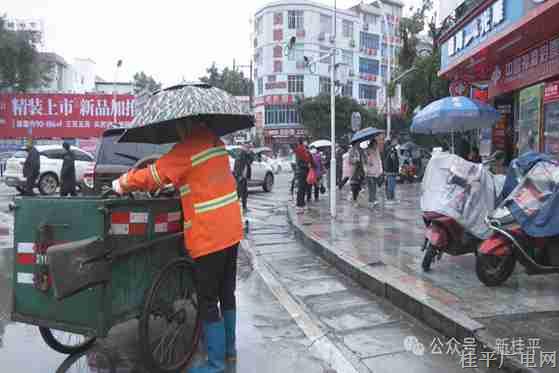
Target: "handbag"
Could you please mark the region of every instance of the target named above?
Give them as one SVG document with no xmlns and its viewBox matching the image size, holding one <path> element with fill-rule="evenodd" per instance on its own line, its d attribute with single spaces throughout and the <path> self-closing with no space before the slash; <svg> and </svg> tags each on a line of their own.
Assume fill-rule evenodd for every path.
<svg viewBox="0 0 559 373">
<path fill-rule="evenodd" d="M 317 179 L 316 173 L 312 167 L 307 174 L 307 178 L 306 180 L 308 185 L 313 185 L 316 183 Z"/>
</svg>

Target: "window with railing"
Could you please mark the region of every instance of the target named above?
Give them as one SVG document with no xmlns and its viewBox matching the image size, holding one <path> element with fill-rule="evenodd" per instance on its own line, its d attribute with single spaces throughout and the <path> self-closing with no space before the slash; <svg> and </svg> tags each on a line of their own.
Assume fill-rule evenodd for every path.
<svg viewBox="0 0 559 373">
<path fill-rule="evenodd" d="M 332 33 L 333 30 L 332 17 L 333 16 L 321 14 L 320 17 L 320 32 L 323 33 L 328 33 L 326 34 Z"/>
<path fill-rule="evenodd" d="M 299 113 L 296 107 L 292 105 L 270 105 L 265 107 L 265 124 L 269 125 L 286 124 L 295 124 L 300 123 Z"/>
<path fill-rule="evenodd" d="M 283 47 L 278 45 L 273 48 L 273 54 L 274 58 L 282 58 L 283 56 Z"/>
<path fill-rule="evenodd" d="M 353 82 L 349 81 L 347 84 L 342 86 L 342 96 L 347 97 L 353 97 Z"/>
<path fill-rule="evenodd" d="M 257 35 L 261 35 L 263 31 L 263 26 L 262 17 L 257 17 L 255 23 L 255 31 Z"/>
<path fill-rule="evenodd" d="M 363 49 L 377 49 L 378 51 L 379 47 L 380 39 L 378 35 L 364 32 L 360 32 L 360 48 Z"/>
<path fill-rule="evenodd" d="M 326 77 L 319 77 L 319 93 L 322 94 L 330 94 L 331 84 L 330 78 Z"/>
<path fill-rule="evenodd" d="M 297 30 L 304 29 L 304 12 L 301 10 L 291 10 L 293 11 L 288 11 L 288 28 Z"/>
<path fill-rule="evenodd" d="M 283 13 L 281 12 L 275 12 L 273 16 L 274 21 L 274 25 L 282 25 L 283 23 Z"/>
<path fill-rule="evenodd" d="M 281 73 L 282 71 L 282 61 L 280 60 L 276 61 L 274 61 L 274 66 L 273 71 L 276 73 Z"/>
<path fill-rule="evenodd" d="M 347 38 L 351 38 L 350 39 L 354 37 L 354 23 L 351 21 L 347 20 L 343 20 L 342 23 L 342 29 L 343 37 Z"/>
<path fill-rule="evenodd" d="M 379 61 L 377 60 L 364 58 L 360 58 L 359 61 L 359 72 L 365 74 L 379 75 Z"/>
<path fill-rule="evenodd" d="M 377 96 L 377 87 L 372 85 L 364 84 L 360 84 L 359 87 L 359 99 L 374 100 L 376 100 Z"/>
<path fill-rule="evenodd" d="M 302 75 L 289 75 L 288 78 L 288 92 L 291 93 L 303 93 L 304 91 L 304 76 Z"/>
</svg>

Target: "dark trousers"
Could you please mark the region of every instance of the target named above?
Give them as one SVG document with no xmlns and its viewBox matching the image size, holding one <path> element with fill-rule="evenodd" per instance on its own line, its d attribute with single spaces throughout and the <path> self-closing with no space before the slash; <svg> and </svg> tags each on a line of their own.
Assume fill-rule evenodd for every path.
<svg viewBox="0 0 559 373">
<path fill-rule="evenodd" d="M 351 187 L 353 199 L 353 201 L 357 201 L 357 199 L 361 190 L 361 183 L 359 182 L 352 182 Z"/>
<path fill-rule="evenodd" d="M 61 197 L 65 197 L 69 195 L 73 196 L 77 196 L 75 184 L 73 183 L 63 183 L 60 188 L 60 195 Z"/>
<path fill-rule="evenodd" d="M 219 321 L 224 311 L 233 310 L 236 308 L 236 300 L 235 296 L 237 265 L 238 245 L 237 244 L 226 249 L 195 259 L 196 267 L 196 279 L 198 291 L 199 309 L 201 318 L 203 321 L 211 323 Z"/>
<path fill-rule="evenodd" d="M 248 189 L 248 182 L 246 178 L 238 178 L 237 181 L 237 190 L 238 196 L 241 201 L 243 209 L 247 209 Z"/>
<path fill-rule="evenodd" d="M 34 195 L 34 191 L 33 191 L 36 184 L 36 182 L 37 176 L 33 177 L 27 177 L 26 180 L 25 189 L 25 193 L 23 194 L 30 195 Z"/>
<path fill-rule="evenodd" d="M 316 183 L 312 185 L 308 185 L 307 193 L 306 195 L 307 201 L 310 201 L 312 197 L 313 191 L 314 189 L 314 197 L 317 202 L 319 198 L 320 183 L 320 179 L 317 179 Z"/>
<path fill-rule="evenodd" d="M 309 186 L 307 183 L 307 176 L 309 169 L 307 168 L 300 168 L 298 171 L 298 178 L 297 201 L 297 207 L 305 207 L 305 200 L 307 192 Z"/>
</svg>

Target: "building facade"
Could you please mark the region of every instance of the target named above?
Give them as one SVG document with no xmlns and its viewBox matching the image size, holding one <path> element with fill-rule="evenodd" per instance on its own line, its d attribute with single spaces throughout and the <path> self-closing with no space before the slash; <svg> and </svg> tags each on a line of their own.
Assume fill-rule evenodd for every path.
<svg viewBox="0 0 559 373">
<path fill-rule="evenodd" d="M 453 20 L 448 21 L 439 42 L 441 46 L 441 70 L 438 75 L 451 80 L 451 94 L 470 95 L 485 99 L 501 112 L 501 118 L 494 129 L 485 134 L 485 138 L 491 145 L 492 150 L 504 150 L 510 159 L 528 150 L 540 151 L 559 156 L 559 21 L 559 0 L 486 0 L 464 4 L 454 12 Z"/>
<path fill-rule="evenodd" d="M 257 130 L 267 145 L 277 147 L 283 144 L 292 144 L 305 135 L 296 106 L 297 100 L 322 94 L 330 94 L 330 62 L 328 58 L 314 64 L 307 61 L 314 61 L 331 53 L 334 47 L 338 50 L 336 61 L 344 67 L 337 70 L 347 72 L 347 84 L 337 87 L 337 94 L 351 97 L 368 107 L 384 110 L 385 104 L 385 81 L 387 74 L 389 44 L 393 53 L 392 64 L 396 67 L 396 59 L 401 43 L 398 33 L 403 4 L 395 0 L 376 1 L 369 4 L 363 3 L 349 9 L 336 9 L 336 37 L 333 30 L 334 8 L 306 0 L 285 0 L 268 4 L 257 11 L 254 18 L 254 55 L 255 113 Z M 399 96 L 393 99 L 393 108 L 398 109 L 401 104 Z M 294 46 L 289 52 L 287 46 L 292 37 L 297 38 Z M 385 13 L 388 20 L 388 28 L 385 23 Z"/>
</svg>

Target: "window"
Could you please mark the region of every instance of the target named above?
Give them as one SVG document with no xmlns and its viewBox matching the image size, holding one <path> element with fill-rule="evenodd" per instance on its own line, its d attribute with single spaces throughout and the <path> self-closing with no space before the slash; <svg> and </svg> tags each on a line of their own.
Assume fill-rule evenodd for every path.
<svg viewBox="0 0 559 373">
<path fill-rule="evenodd" d="M 354 65 L 353 64 L 353 52 L 344 50 L 342 53 L 342 61 L 345 65 L 346 63 L 350 69 L 352 69 Z"/>
<path fill-rule="evenodd" d="M 381 74 L 385 81 L 387 79 L 388 71 L 388 66 L 386 65 L 382 65 L 381 70 Z"/>
<path fill-rule="evenodd" d="M 42 152 L 40 153 L 50 159 L 63 159 L 64 156 L 66 152 L 66 150 L 62 148 L 58 148 L 60 149 L 49 149 Z"/>
<path fill-rule="evenodd" d="M 326 77 L 320 77 L 319 80 L 319 90 L 320 94 L 330 94 L 331 85 L 330 82 L 330 78 Z"/>
<path fill-rule="evenodd" d="M 275 73 L 282 72 L 282 61 L 280 60 L 276 60 L 278 61 L 274 61 L 274 71 Z"/>
<path fill-rule="evenodd" d="M 331 53 L 331 49 L 327 47 L 322 47 L 321 45 L 320 49 L 319 58 L 322 58 Z M 331 63 L 331 56 L 330 58 L 322 60 L 320 61 L 323 63 Z"/>
<path fill-rule="evenodd" d="M 263 78 L 259 78 L 257 84 L 257 95 L 259 96 L 263 95 L 263 88 L 264 84 L 263 82 Z"/>
<path fill-rule="evenodd" d="M 274 13 L 273 18 L 274 16 L 274 25 L 282 25 L 283 23 L 283 13 L 281 12 L 276 12 L 278 13 Z"/>
<path fill-rule="evenodd" d="M 353 97 L 353 82 L 349 81 L 346 85 L 342 86 L 342 96 L 347 97 Z"/>
<path fill-rule="evenodd" d="M 289 75 L 288 78 L 288 92 L 291 93 L 303 93 L 304 91 L 304 76 L 302 75 Z"/>
<path fill-rule="evenodd" d="M 353 30 L 354 25 L 353 22 L 346 20 L 342 20 L 343 37 L 352 39 L 354 34 L 354 28 Z"/>
<path fill-rule="evenodd" d="M 382 57 L 387 57 L 388 55 L 388 45 L 386 43 L 382 43 L 381 54 Z"/>
<path fill-rule="evenodd" d="M 288 28 L 291 29 L 295 29 L 297 30 L 304 29 L 304 14 L 302 10 L 294 10 L 292 11 L 288 11 Z"/>
<path fill-rule="evenodd" d="M 265 107 L 265 124 L 269 125 L 286 124 L 296 124 L 300 122 L 299 114 L 296 107 L 291 105 L 270 105 Z"/>
<path fill-rule="evenodd" d="M 92 161 L 94 161 L 92 157 L 85 153 L 81 151 L 77 150 L 72 150 L 72 152 L 74 155 L 76 161 L 94 162 Z"/>
<path fill-rule="evenodd" d="M 282 41 L 283 39 L 283 30 L 281 29 L 277 29 L 273 31 L 273 35 L 274 41 Z"/>
<path fill-rule="evenodd" d="M 359 87 L 359 99 L 376 100 L 377 96 L 377 87 L 372 85 L 360 84 Z"/>
<path fill-rule="evenodd" d="M 369 14 L 365 13 L 363 16 L 363 23 L 368 24 L 376 25 L 376 24 L 378 20 L 378 16 L 373 14 Z"/>
<path fill-rule="evenodd" d="M 333 29 L 332 22 L 332 17 L 328 15 L 321 14 L 320 17 L 320 32 L 325 33 L 332 33 Z"/>
<path fill-rule="evenodd" d="M 368 74 L 379 75 L 379 61 L 377 60 L 370 59 L 364 58 L 360 58 L 359 61 L 359 72 L 362 73 Z"/>
<path fill-rule="evenodd" d="M 256 20 L 255 25 L 255 31 L 257 35 L 261 35 L 263 31 L 263 28 L 262 17 L 258 17 Z"/>
<path fill-rule="evenodd" d="M 274 58 L 279 58 L 283 57 L 282 53 L 283 51 L 281 46 L 275 46 L 273 50 L 273 54 Z"/>
<path fill-rule="evenodd" d="M 360 32 L 360 48 L 373 49 L 379 49 L 379 45 L 380 39 L 378 35 L 368 33 L 364 32 Z"/>
</svg>

